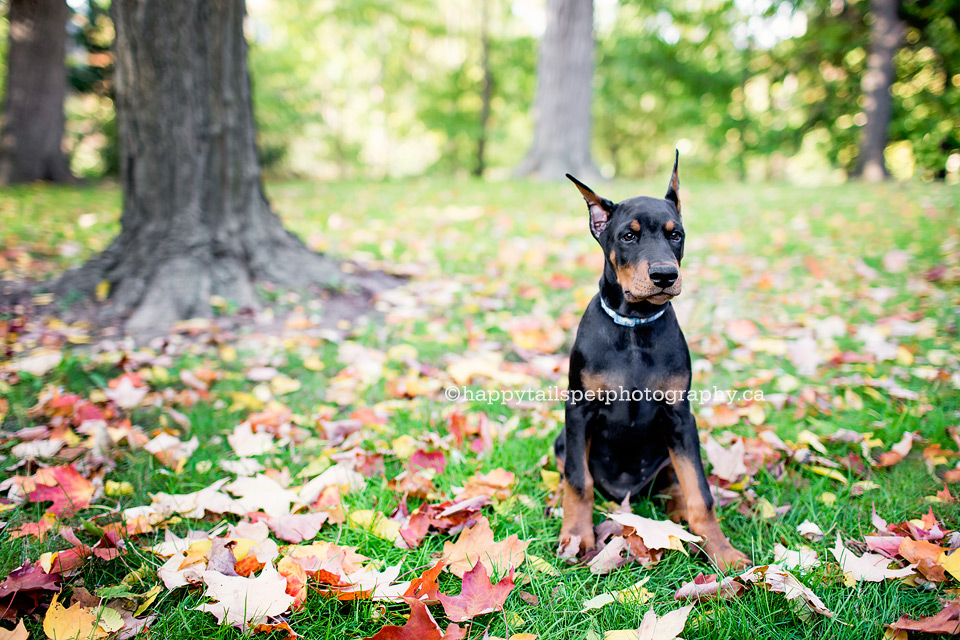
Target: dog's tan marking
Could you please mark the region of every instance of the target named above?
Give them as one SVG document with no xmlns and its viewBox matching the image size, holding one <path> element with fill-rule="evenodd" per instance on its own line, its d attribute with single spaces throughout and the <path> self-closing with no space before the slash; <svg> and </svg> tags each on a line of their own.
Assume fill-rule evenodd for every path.
<svg viewBox="0 0 960 640">
<path fill-rule="evenodd" d="M 563 496 L 562 500 L 563 516 L 563 521 L 560 534 L 560 548 L 566 547 L 574 536 L 580 536 L 580 549 L 585 550 L 595 547 L 595 537 L 593 525 L 594 485 L 592 477 L 589 471 L 589 456 L 591 441 L 587 437 L 585 449 L 583 453 L 583 467 L 585 479 L 584 487 L 582 492 L 577 491 L 564 476 L 563 483 Z"/>
<path fill-rule="evenodd" d="M 634 220 L 630 222 L 630 227 L 633 231 L 637 232 L 641 230 L 641 226 L 638 220 Z"/>
<path fill-rule="evenodd" d="M 585 391 L 616 390 L 624 385 L 625 381 L 623 375 L 613 374 L 606 372 L 593 372 L 583 371 L 580 373 L 582 386 Z"/>
<path fill-rule="evenodd" d="M 684 373 L 676 373 L 674 374 L 669 374 L 658 381 L 655 388 L 663 392 L 667 403 L 671 405 L 678 403 L 682 397 L 689 388 L 690 378 L 688 374 Z"/>
<path fill-rule="evenodd" d="M 670 220 L 665 224 L 665 229 L 667 232 L 671 232 L 675 229 L 675 225 L 674 221 Z"/>
<path fill-rule="evenodd" d="M 615 250 L 611 250 L 609 257 L 612 265 L 616 266 L 616 255 Z"/>
<path fill-rule="evenodd" d="M 717 565 L 725 565 L 730 568 L 741 568 L 749 565 L 750 561 L 745 555 L 732 546 L 721 530 L 715 512 L 712 508 L 708 509 L 704 497 L 700 491 L 696 466 L 693 460 L 671 449 L 669 453 L 675 474 L 679 484 L 683 503 L 682 510 L 692 532 L 704 538 L 704 547 L 707 554 Z"/>
</svg>

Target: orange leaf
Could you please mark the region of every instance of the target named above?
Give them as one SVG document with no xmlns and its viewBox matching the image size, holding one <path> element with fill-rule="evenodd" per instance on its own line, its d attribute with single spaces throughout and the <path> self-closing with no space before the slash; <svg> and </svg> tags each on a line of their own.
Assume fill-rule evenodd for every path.
<svg viewBox="0 0 960 640">
<path fill-rule="evenodd" d="M 468 529 L 462 531 L 456 543 L 445 542 L 441 557 L 449 563 L 449 570 L 460 578 L 478 563 L 482 563 L 489 573 L 495 570 L 505 571 L 510 567 L 517 567 L 524 561 L 524 553 L 530 542 L 520 540 L 515 534 L 499 542 L 495 541 L 488 519 L 482 516 L 475 525 Z"/>
<path fill-rule="evenodd" d="M 917 563 L 924 558 L 936 561 L 945 550 L 941 547 L 932 543 L 925 541 L 916 541 L 910 538 L 904 538 L 900 545 L 898 553 L 910 563 Z"/>
<path fill-rule="evenodd" d="M 446 563 L 444 560 L 439 560 L 434 567 L 428 569 L 418 578 L 412 580 L 410 586 L 403 595 L 405 598 L 410 597 L 420 600 L 435 601 L 438 599 L 439 591 L 438 577 Z"/>
</svg>

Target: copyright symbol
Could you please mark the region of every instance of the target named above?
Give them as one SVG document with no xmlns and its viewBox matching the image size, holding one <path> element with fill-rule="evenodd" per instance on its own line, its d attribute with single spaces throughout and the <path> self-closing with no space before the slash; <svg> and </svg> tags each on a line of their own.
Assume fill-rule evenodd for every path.
<svg viewBox="0 0 960 640">
<path fill-rule="evenodd" d="M 460 397 L 461 391 L 459 387 L 447 387 L 444 392 L 445 397 L 448 401 L 453 402 L 457 401 Z"/>
</svg>

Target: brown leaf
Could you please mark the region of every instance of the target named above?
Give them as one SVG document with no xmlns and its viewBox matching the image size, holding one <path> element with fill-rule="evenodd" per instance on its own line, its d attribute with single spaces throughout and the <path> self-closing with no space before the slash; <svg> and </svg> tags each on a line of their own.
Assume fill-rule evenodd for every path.
<svg viewBox="0 0 960 640">
<path fill-rule="evenodd" d="M 730 576 L 719 581 L 717 574 L 705 575 L 701 573 L 693 581 L 685 583 L 677 590 L 674 596 L 675 600 L 692 600 L 703 601 L 718 598 L 724 599 L 739 597 L 747 587 Z"/>
<path fill-rule="evenodd" d="M 439 599 L 450 621 L 461 622 L 469 620 L 479 615 L 502 609 L 507 596 L 514 589 L 513 573 L 512 568 L 508 575 L 495 584 L 490 583 L 488 572 L 482 563 L 478 563 L 473 569 L 463 575 L 463 583 L 460 595 L 451 597 L 441 593 Z"/>
<path fill-rule="evenodd" d="M 955 635 L 960 633 L 960 601 L 951 601 L 946 603 L 940 612 L 932 616 L 922 617 L 916 620 L 911 620 L 906 614 L 890 625 L 891 629 L 898 630 L 919 631 L 934 634 L 940 634 Z"/>
</svg>

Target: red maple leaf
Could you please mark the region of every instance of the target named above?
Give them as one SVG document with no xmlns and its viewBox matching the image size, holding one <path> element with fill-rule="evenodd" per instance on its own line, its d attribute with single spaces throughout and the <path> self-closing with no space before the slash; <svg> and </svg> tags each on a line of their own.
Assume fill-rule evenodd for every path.
<svg viewBox="0 0 960 640">
<path fill-rule="evenodd" d="M 58 515 L 64 515 L 88 507 L 94 494 L 94 486 L 87 480 L 71 465 L 43 468 L 34 475 L 33 480 L 37 483 L 36 489 L 27 494 L 28 499 L 33 502 L 43 502 L 50 501 L 54 504 L 46 511 Z"/>
<path fill-rule="evenodd" d="M 490 582 L 487 570 L 482 563 L 478 562 L 474 568 L 463 575 L 463 583 L 461 593 L 457 596 L 448 596 L 444 594 L 439 594 L 439 599 L 448 618 L 456 623 L 469 620 L 479 615 L 502 609 L 507 596 L 514 589 L 513 571 L 496 584 Z"/>
<path fill-rule="evenodd" d="M 411 598 L 404 598 L 411 605 L 411 612 L 406 624 L 402 626 L 389 625 L 385 626 L 375 635 L 364 640 L 463 640 L 467 631 L 454 624 L 449 625 L 445 633 L 441 634 L 440 628 L 424 604 L 418 600 Z"/>
</svg>

